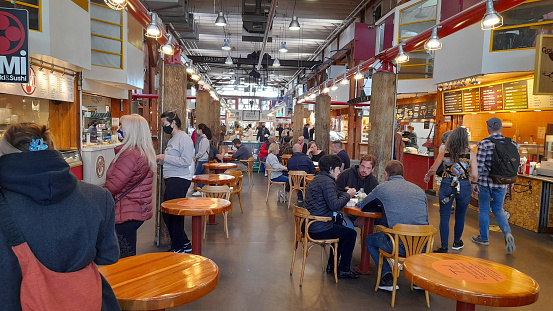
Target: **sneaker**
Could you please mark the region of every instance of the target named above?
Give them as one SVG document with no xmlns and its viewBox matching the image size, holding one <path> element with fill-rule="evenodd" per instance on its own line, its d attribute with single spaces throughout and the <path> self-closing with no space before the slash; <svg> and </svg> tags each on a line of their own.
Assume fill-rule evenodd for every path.
<svg viewBox="0 0 553 311">
<path fill-rule="evenodd" d="M 435 253 L 449 253 L 448 248 L 443 248 L 441 247 L 433 251 Z"/>
<path fill-rule="evenodd" d="M 418 286 L 414 285 L 413 284 L 413 289 L 418 290 L 424 290 L 424 289 Z"/>
<path fill-rule="evenodd" d="M 191 253 L 192 251 L 191 243 L 190 242 L 186 244 L 185 245 L 183 248 L 174 250 L 169 250 L 175 253 Z"/>
<path fill-rule="evenodd" d="M 197 191 L 193 193 L 192 196 L 197 196 L 195 197 L 201 196 L 201 192 L 199 191 Z"/>
<path fill-rule="evenodd" d="M 283 194 L 282 190 L 278 189 L 280 190 L 277 190 L 277 202 L 281 202 L 281 200 L 284 201 L 283 198 Z"/>
<path fill-rule="evenodd" d="M 266 171 L 264 175 L 266 178 L 268 176 Z"/>
<path fill-rule="evenodd" d="M 477 244 L 488 246 L 489 246 L 489 242 L 487 241 L 483 241 L 480 235 L 478 236 L 474 236 L 472 237 L 472 241 Z"/>
<path fill-rule="evenodd" d="M 505 247 L 505 251 L 510 254 L 516 251 L 516 247 L 514 242 L 514 238 L 512 234 L 510 233 L 509 233 L 505 235 L 505 241 L 506 245 Z"/>
<path fill-rule="evenodd" d="M 382 290 L 389 291 L 393 291 L 393 277 L 391 273 L 388 273 L 382 277 L 378 288 Z M 398 287 L 400 286 L 396 285 L 396 290 L 400 288 Z"/>
<path fill-rule="evenodd" d="M 458 241 L 460 242 L 454 242 L 452 248 L 454 250 L 459 250 L 463 248 L 464 246 L 464 244 L 462 240 Z"/>
<path fill-rule="evenodd" d="M 283 202 L 288 202 L 288 199 L 289 193 L 285 192 L 287 193 L 283 193 Z"/>
</svg>

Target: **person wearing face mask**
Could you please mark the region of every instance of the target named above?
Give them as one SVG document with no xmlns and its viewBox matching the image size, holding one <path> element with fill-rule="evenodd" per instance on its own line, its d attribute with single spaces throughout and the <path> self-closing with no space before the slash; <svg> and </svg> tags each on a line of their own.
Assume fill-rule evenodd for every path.
<svg viewBox="0 0 553 311">
<path fill-rule="evenodd" d="M 192 175 L 189 167 L 193 163 L 194 151 L 194 145 L 191 138 L 181 129 L 181 121 L 176 112 L 164 112 L 161 116 L 161 123 L 163 127 L 163 132 L 172 136 L 168 142 L 164 154 L 160 154 L 156 156 L 158 163 L 163 165 L 163 176 L 165 184 L 165 191 L 163 201 L 179 198 L 185 198 L 191 183 Z M 171 239 L 171 252 L 182 253 L 190 253 L 192 249 L 191 243 L 184 230 L 184 216 L 162 213 Z"/>
<path fill-rule="evenodd" d="M 194 175 L 204 174 L 203 164 L 208 163 L 209 159 L 210 141 L 212 137 L 211 130 L 204 123 L 200 123 L 196 132 L 197 138 L 198 136 L 195 146 L 195 151 L 194 160 L 196 163 L 196 167 Z M 201 192 L 197 191 L 193 193 L 193 196 L 201 196 Z M 198 187 L 202 188 L 205 184 L 198 184 Z"/>
<path fill-rule="evenodd" d="M 339 191 L 336 185 L 335 180 L 340 173 L 342 162 L 338 156 L 334 155 L 326 155 L 321 158 L 319 162 L 320 171 L 307 186 L 306 190 L 304 207 L 314 216 L 332 217 L 333 213 L 341 210 L 356 193 L 355 189 L 349 189 L 347 192 Z M 309 228 L 309 233 L 313 239 L 330 239 L 339 238 L 338 249 L 338 277 L 344 279 L 355 279 L 359 277 L 351 273 L 350 269 L 352 254 L 354 249 L 357 234 L 355 230 L 330 222 L 315 222 Z M 332 273 L 334 270 L 333 254 L 331 253 L 327 267 L 327 273 Z"/>
</svg>

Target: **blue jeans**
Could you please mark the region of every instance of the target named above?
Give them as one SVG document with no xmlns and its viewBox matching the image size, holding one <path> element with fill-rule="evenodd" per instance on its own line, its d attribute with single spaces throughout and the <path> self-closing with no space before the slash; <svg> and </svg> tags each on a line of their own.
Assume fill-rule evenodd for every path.
<svg viewBox="0 0 553 311">
<path fill-rule="evenodd" d="M 286 192 L 288 192 L 290 188 L 289 184 L 289 180 L 288 176 L 282 175 L 281 175 L 276 178 L 272 178 L 271 181 L 278 182 L 286 182 Z"/>
<path fill-rule="evenodd" d="M 379 232 L 378 233 L 374 233 L 367 236 L 365 243 L 370 254 L 375 263 L 375 264 L 378 269 L 379 261 L 379 248 L 386 252 L 391 253 L 393 249 L 392 243 L 389 237 L 385 233 Z M 391 266 L 389 264 L 387 260 L 384 260 L 382 270 L 382 276 L 392 272 Z M 405 250 L 404 245 L 400 242 L 399 256 L 405 256 Z"/>
<path fill-rule="evenodd" d="M 442 203 L 442 199 L 449 197 L 456 190 L 451 187 L 452 178 L 443 178 L 441 184 L 439 191 L 440 209 L 440 225 L 441 247 L 447 249 L 448 249 L 449 225 L 452 204 L 454 199 L 456 203 L 455 214 L 454 237 L 453 242 L 460 242 L 464 227 L 466 211 L 471 198 L 471 191 L 472 193 L 470 182 L 468 179 L 463 179 L 459 180 L 460 186 L 460 192 L 458 195 L 454 195 L 447 203 Z"/>
<path fill-rule="evenodd" d="M 206 173 L 203 167 L 203 164 L 208 163 L 208 161 L 197 161 L 196 163 L 196 167 L 194 175 L 198 175 Z M 203 188 L 204 184 L 198 184 L 198 187 Z"/>
<path fill-rule="evenodd" d="M 479 185 L 478 199 L 479 201 L 479 216 L 480 236 L 483 241 L 489 241 L 488 237 L 489 229 L 489 219 L 490 205 L 493 213 L 504 236 L 511 233 L 511 230 L 507 219 L 503 209 L 504 200 L 507 188 L 497 189 L 492 189 Z M 492 197 L 494 201 L 491 201 Z"/>
</svg>

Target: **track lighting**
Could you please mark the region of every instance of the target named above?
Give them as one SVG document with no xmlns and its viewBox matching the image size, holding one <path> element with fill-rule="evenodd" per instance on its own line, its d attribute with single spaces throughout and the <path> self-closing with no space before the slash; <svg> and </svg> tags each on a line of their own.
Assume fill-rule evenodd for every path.
<svg viewBox="0 0 553 311">
<path fill-rule="evenodd" d="M 432 33 L 428 40 L 425 42 L 424 47 L 426 49 L 432 51 L 436 50 L 440 50 L 442 48 L 442 44 L 437 34 L 437 30 L 442 28 L 442 26 L 436 26 L 432 29 Z"/>
<path fill-rule="evenodd" d="M 503 17 L 494 9 L 493 0 L 487 0 L 486 3 L 486 12 L 484 16 L 481 21 L 481 29 L 484 30 L 489 30 L 497 28 L 502 26 L 503 24 Z"/>
<path fill-rule="evenodd" d="M 215 25 L 218 26 L 226 26 L 227 24 L 227 22 L 222 11 L 219 11 L 218 13 L 218 17 L 216 18 Z"/>
<path fill-rule="evenodd" d="M 186 68 L 187 73 L 192 74 L 196 73 L 195 72 L 194 68 L 191 66 Z"/>
<path fill-rule="evenodd" d="M 234 69 L 230 68 L 229 70 L 229 74 L 232 75 L 236 74 L 235 73 Z"/>
</svg>

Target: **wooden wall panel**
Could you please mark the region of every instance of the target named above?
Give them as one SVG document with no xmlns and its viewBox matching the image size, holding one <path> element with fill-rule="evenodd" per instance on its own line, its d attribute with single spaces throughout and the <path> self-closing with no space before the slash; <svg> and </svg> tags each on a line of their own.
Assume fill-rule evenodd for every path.
<svg viewBox="0 0 553 311">
<path fill-rule="evenodd" d="M 48 100 L 49 106 L 49 120 L 48 125 L 53 136 L 55 145 L 57 149 L 79 149 L 81 136 L 80 127 L 81 127 L 79 105 L 80 107 L 80 99 L 79 92 L 76 90 L 74 97 L 74 102 L 61 102 L 61 104 L 54 104 L 52 101 Z M 74 89 L 78 90 L 77 84 L 79 79 L 77 74 L 74 80 Z"/>
</svg>

